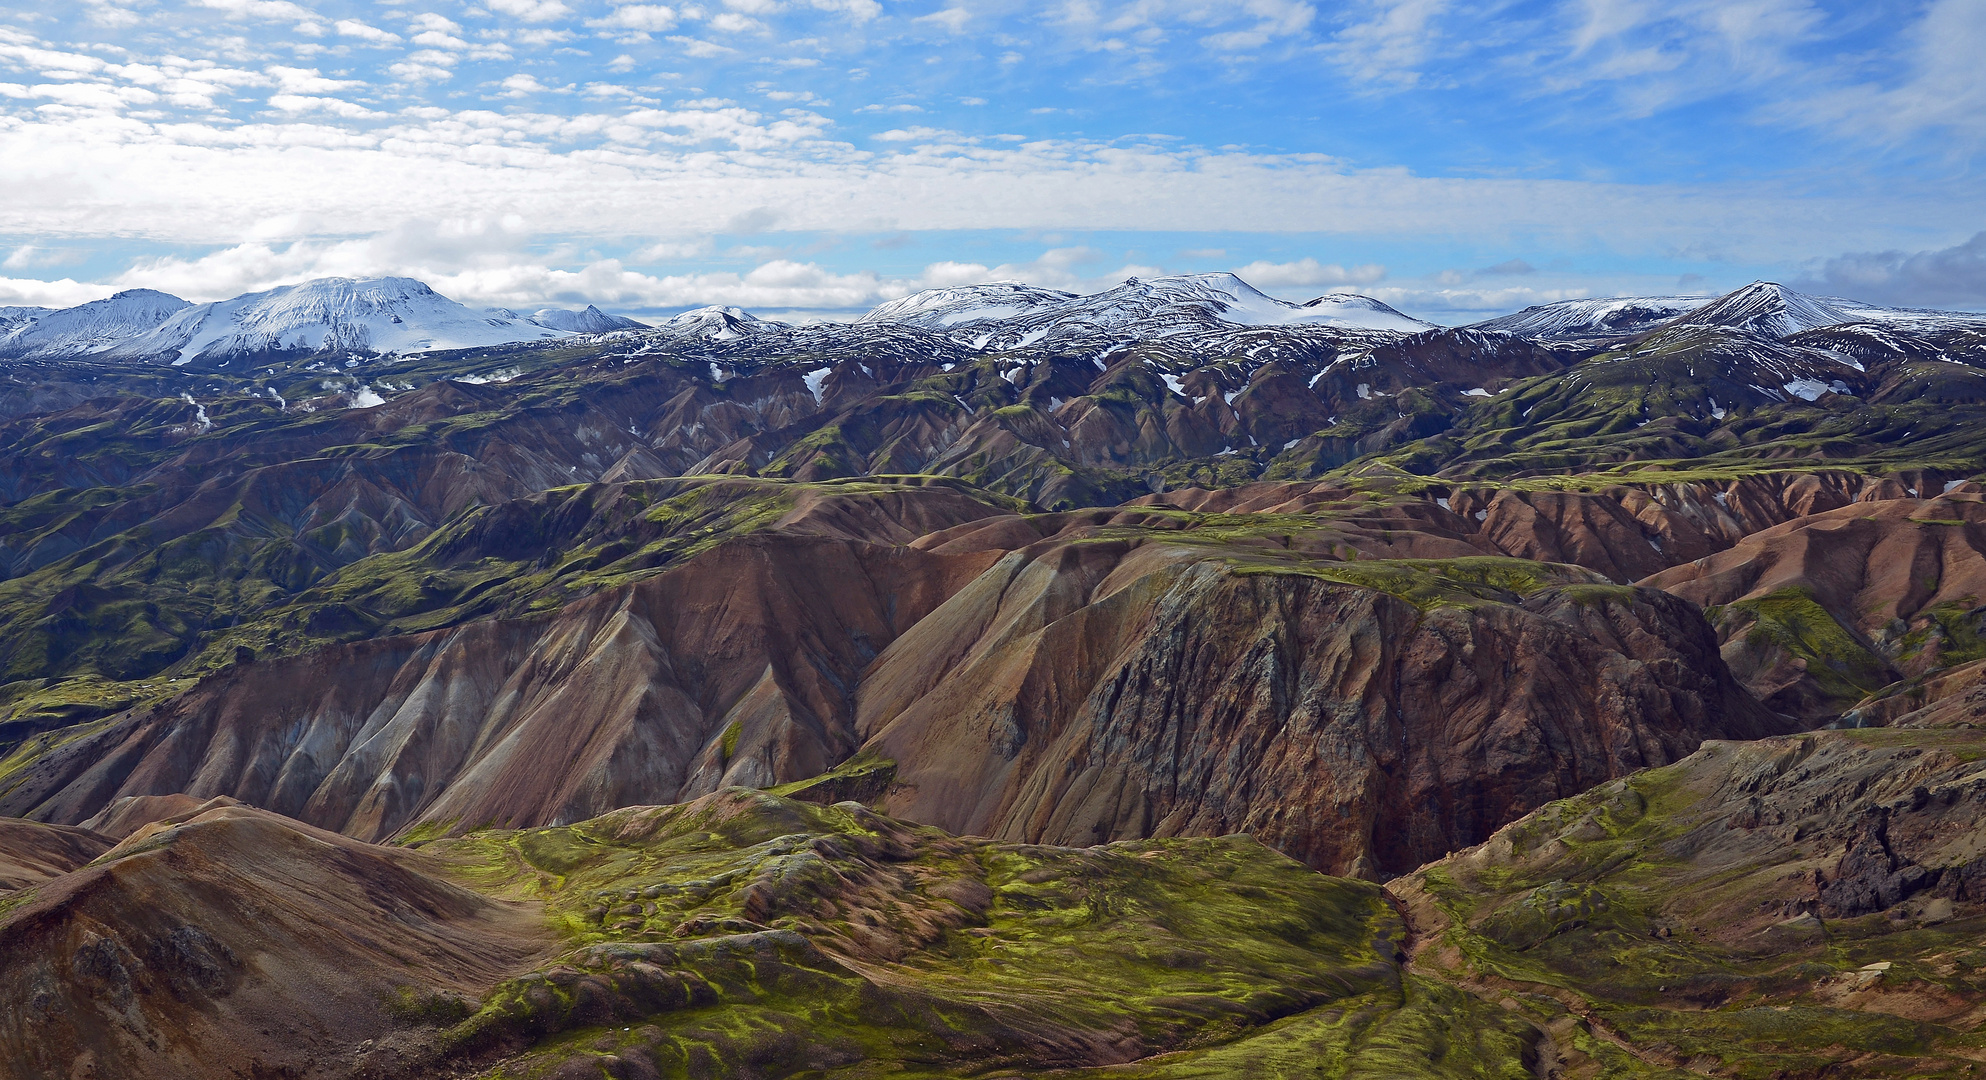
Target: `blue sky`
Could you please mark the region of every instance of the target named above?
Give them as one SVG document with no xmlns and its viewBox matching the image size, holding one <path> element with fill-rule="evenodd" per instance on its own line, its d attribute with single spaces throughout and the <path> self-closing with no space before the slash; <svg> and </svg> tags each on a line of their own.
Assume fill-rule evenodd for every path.
<svg viewBox="0 0 1986 1080">
<path fill-rule="evenodd" d="M 8 0 L 0 20 L 0 303 L 68 304 L 142 285 L 203 301 L 319 276 L 416 275 L 464 302 L 521 308 L 586 302 L 641 315 L 718 302 L 801 318 L 856 311 L 917 288 L 1009 277 L 1085 292 L 1134 275 L 1227 269 L 1292 300 L 1349 288 L 1441 322 L 1461 322 L 1567 296 L 1726 291 L 1760 276 L 1877 302 L 1986 308 L 1986 77 L 1986 4 L 1974 1 L 1831 3 L 1802 0 L 1362 0 L 1339 4 L 1290 0 L 714 0 L 692 3 L 464 0 L 93 0 L 33 6 Z"/>
</svg>

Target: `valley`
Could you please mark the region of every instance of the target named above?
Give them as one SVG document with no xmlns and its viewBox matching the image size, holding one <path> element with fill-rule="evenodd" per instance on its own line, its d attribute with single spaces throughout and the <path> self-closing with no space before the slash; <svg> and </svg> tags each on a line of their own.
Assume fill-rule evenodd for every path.
<svg viewBox="0 0 1986 1080">
<path fill-rule="evenodd" d="M 849 322 L 794 325 L 708 307 L 651 327 L 597 311 L 475 314 L 406 279 L 307 285 L 196 308 L 157 293 L 11 319 L 0 340 L 0 1073 L 114 1076 L 477 1077 L 1970 1076 L 1986 1062 L 1986 835 L 1975 821 L 1986 685 L 1986 316 L 1875 307 L 1759 283 L 1725 296 L 1573 301 L 1445 329 L 1346 293 L 1294 305 L 1214 274 L 1137 280 L 1089 297 L 1004 283 L 915 294 Z"/>
</svg>

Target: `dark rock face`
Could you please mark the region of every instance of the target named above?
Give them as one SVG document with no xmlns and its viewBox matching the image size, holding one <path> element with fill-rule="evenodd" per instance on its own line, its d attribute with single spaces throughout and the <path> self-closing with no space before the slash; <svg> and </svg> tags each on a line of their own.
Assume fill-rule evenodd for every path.
<svg viewBox="0 0 1986 1080">
<path fill-rule="evenodd" d="M 1842 916 L 1854 916 L 1888 909 L 1936 881 L 1938 875 L 1916 864 L 1900 858 L 1891 850 L 1887 834 L 1887 812 L 1877 811 L 1850 843 L 1837 866 L 1834 877 L 1819 891 L 1819 899 L 1827 913 Z"/>
</svg>

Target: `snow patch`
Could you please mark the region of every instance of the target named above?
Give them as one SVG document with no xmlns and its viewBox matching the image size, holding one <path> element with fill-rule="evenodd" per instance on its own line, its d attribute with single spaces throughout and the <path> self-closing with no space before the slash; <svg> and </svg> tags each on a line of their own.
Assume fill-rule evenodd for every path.
<svg viewBox="0 0 1986 1080">
<path fill-rule="evenodd" d="M 823 404 L 823 392 L 824 380 L 832 371 L 832 367 L 821 367 L 808 372 L 803 375 L 803 383 L 818 405 Z"/>
</svg>

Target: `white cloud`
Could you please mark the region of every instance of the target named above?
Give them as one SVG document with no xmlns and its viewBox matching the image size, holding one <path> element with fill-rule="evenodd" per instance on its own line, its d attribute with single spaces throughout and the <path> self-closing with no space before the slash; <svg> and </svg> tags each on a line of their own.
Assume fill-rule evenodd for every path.
<svg viewBox="0 0 1986 1080">
<path fill-rule="evenodd" d="M 89 20 L 93 23 L 108 28 L 123 28 L 136 25 L 143 21 L 143 16 L 132 8 L 147 5 L 142 2 L 128 6 L 111 0 L 86 0 Z"/>
<path fill-rule="evenodd" d="M 345 19 L 333 23 L 335 31 L 340 35 L 364 40 L 376 45 L 386 45 L 398 43 L 402 40 L 400 36 L 357 20 Z"/>
<path fill-rule="evenodd" d="M 541 83 L 533 76 L 527 73 L 518 73 L 503 79 L 500 84 L 505 92 L 503 96 L 517 98 L 523 98 L 535 94 L 551 92 L 561 92 L 561 88 L 550 87 Z"/>
<path fill-rule="evenodd" d="M 905 129 L 892 129 L 871 136 L 874 140 L 886 142 L 910 142 L 957 137 L 957 132 L 923 126 L 917 126 Z"/>
<path fill-rule="evenodd" d="M 955 35 L 963 32 L 971 17 L 971 11 L 961 7 L 948 7 L 932 13 L 915 18 L 913 22 L 927 22 L 940 26 L 950 33 Z"/>
<path fill-rule="evenodd" d="M 587 26 L 602 29 L 616 29 L 647 33 L 663 32 L 675 27 L 678 22 L 678 13 L 670 6 L 655 4 L 629 4 L 617 8 L 606 17 L 586 21 Z"/>
<path fill-rule="evenodd" d="M 1421 79 L 1421 66 L 1431 57 L 1441 36 L 1433 25 L 1450 8 L 1450 0 L 1366 0 L 1356 8 L 1359 16 L 1337 34 L 1329 54 L 1354 80 L 1397 87 L 1412 86 Z"/>
<path fill-rule="evenodd" d="M 472 47 L 469 42 L 452 34 L 439 31 L 429 30 L 416 34 L 412 40 L 414 44 L 430 48 L 466 51 Z"/>
<path fill-rule="evenodd" d="M 427 12 L 410 16 L 408 22 L 413 29 L 451 34 L 458 34 L 464 29 L 461 25 L 437 13 Z"/>
<path fill-rule="evenodd" d="M 681 36 L 672 36 L 668 39 L 680 47 L 686 55 L 697 58 L 710 58 L 736 52 L 735 49 L 704 40 Z"/>
<path fill-rule="evenodd" d="M 550 21 L 570 14 L 572 9 L 559 0 L 485 0 L 492 10 L 529 22 L 541 22 Z"/>
<path fill-rule="evenodd" d="M 285 113 L 326 112 L 334 115 L 355 118 L 369 118 L 385 115 L 359 104 L 334 97 L 278 93 L 270 96 L 269 101 L 270 107 Z"/>
<path fill-rule="evenodd" d="M 1258 261 L 1233 269 L 1236 275 L 1261 288 L 1367 285 L 1383 280 L 1387 275 L 1386 267 L 1376 264 L 1368 264 L 1347 268 L 1338 264 L 1321 264 L 1314 258 L 1307 257 L 1293 262 L 1281 263 Z"/>
<path fill-rule="evenodd" d="M 407 217 L 516 210 L 555 234 L 716 232 L 746 208 L 780 206 L 783 229 L 843 232 L 985 229 L 1148 229 L 1386 236 L 1501 237 L 1524 232 L 1533 251 L 1601 239 L 1622 255 L 1704 250 L 1753 264 L 1810 258 L 1813 220 L 1828 220 L 1841 248 L 1880 252 L 1926 220 L 1956 220 L 1977 208 L 1955 194 L 1885 192 L 1866 197 L 1814 195 L 1759 181 L 1741 188 L 1488 178 L 1428 178 L 1397 170 L 1355 170 L 1325 158 L 1060 141 L 962 143 L 940 131 L 901 129 L 869 150 L 823 139 L 829 121 L 809 113 L 768 117 L 734 105 L 686 104 L 673 109 L 645 107 L 509 115 L 433 108 L 351 128 L 299 121 L 284 125 L 120 121 L 121 127 L 20 119 L 0 127 L 0 234 L 44 239 L 117 235 L 196 244 L 225 242 L 282 215 L 305 215 L 313 224 L 297 233 L 363 234 Z M 76 104 L 116 109 L 124 103 L 103 87 L 43 83 L 16 93 L 84 95 Z M 394 69 L 403 79 L 447 79 L 450 71 L 421 53 Z"/>
<path fill-rule="evenodd" d="M 1845 129 L 1853 134 L 1891 142 L 1925 132 L 1941 131 L 1961 137 L 1961 143 L 1951 149 L 1961 158 L 1986 138 L 1986 79 L 1980 78 L 1980 57 L 1986 54 L 1986 7 L 1973 0 L 1934 0 L 1903 36 L 1902 72 L 1887 83 L 1864 81 L 1833 86 L 1817 94 L 1784 102 L 1768 110 L 1773 119 L 1829 130 Z"/>
<path fill-rule="evenodd" d="M 806 0 L 810 6 L 818 10 L 842 14 L 858 24 L 873 20 L 882 14 L 882 6 L 875 0 Z"/>
<path fill-rule="evenodd" d="M 397 80 L 415 84 L 448 80 L 454 74 L 446 65 L 454 60 L 446 54 L 422 53 L 413 58 L 391 65 L 387 71 Z M 430 56 L 434 59 L 422 59 Z"/>
<path fill-rule="evenodd" d="M 279 21 L 297 20 L 303 22 L 314 22 L 317 18 L 315 13 L 288 0 L 192 0 L 197 6 L 222 11 L 232 18 L 250 18 Z"/>
<path fill-rule="evenodd" d="M 105 285 L 78 282 L 68 278 L 52 281 L 0 277 L 0 306 L 33 306 L 57 308 L 68 307 L 108 297 L 117 290 Z"/>
<path fill-rule="evenodd" d="M 268 68 L 267 72 L 284 92 L 295 94 L 320 94 L 364 86 L 363 82 L 356 80 L 326 78 L 316 69 L 306 69 L 277 65 Z"/>
</svg>

